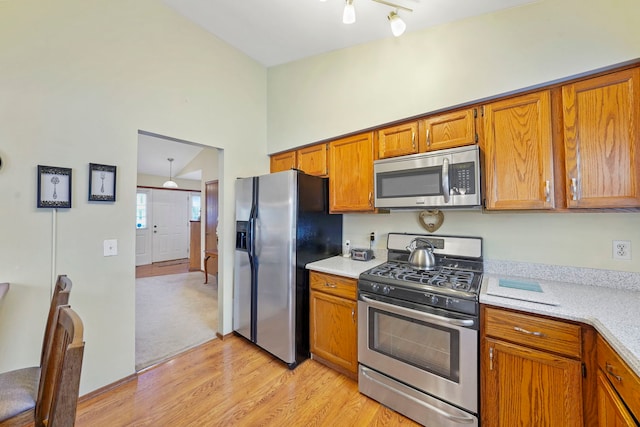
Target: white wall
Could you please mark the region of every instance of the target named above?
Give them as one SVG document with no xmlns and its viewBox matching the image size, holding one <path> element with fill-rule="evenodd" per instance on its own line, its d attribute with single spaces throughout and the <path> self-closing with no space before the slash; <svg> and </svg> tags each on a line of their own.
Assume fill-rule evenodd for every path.
<svg viewBox="0 0 640 427">
<path fill-rule="evenodd" d="M 397 38 L 362 45 L 271 68 L 268 72 L 268 152 L 273 153 L 401 119 L 552 81 L 640 57 L 640 3 L 636 0 L 542 0 L 531 4 L 436 27 Z M 521 261 L 640 272 L 640 213 L 608 213 L 580 214 L 448 212 L 441 233 L 476 235 L 484 237 L 486 259 Z M 344 215 L 344 234 L 355 245 L 368 246 L 368 232 L 427 232 L 418 224 L 416 212 L 385 215 Z M 612 260 L 612 240 L 632 240 L 633 261 Z M 385 235 L 376 244 L 384 248 Z"/>
<path fill-rule="evenodd" d="M 0 173 L 0 281 L 11 281 L 11 289 L 0 305 L 0 371 L 37 364 L 48 305 L 52 275 L 66 272 L 75 283 L 70 302 L 84 320 L 86 345 L 81 384 L 81 395 L 134 373 L 135 243 L 134 224 L 138 130 L 142 130 L 224 149 L 220 157 L 221 205 L 220 221 L 233 221 L 235 177 L 268 172 L 266 152 L 266 69 L 171 11 L 160 0 L 56 1 L 21 0 L 0 2 L 0 155 L 5 163 Z M 56 245 L 53 249 L 53 209 L 36 209 L 36 166 L 40 164 L 73 168 L 73 208 L 57 212 Z M 88 163 L 92 162 L 118 166 L 116 203 L 87 203 Z M 220 332 L 231 332 L 232 256 L 221 256 L 220 297 L 226 309 Z M 102 257 L 102 240 L 118 239 L 119 256 Z M 220 245 L 231 255 L 234 243 L 232 227 L 224 227 Z"/>
</svg>

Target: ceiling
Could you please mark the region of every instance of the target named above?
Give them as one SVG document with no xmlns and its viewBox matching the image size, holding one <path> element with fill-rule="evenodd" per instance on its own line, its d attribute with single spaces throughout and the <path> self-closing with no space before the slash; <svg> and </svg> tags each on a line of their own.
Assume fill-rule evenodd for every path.
<svg viewBox="0 0 640 427">
<path fill-rule="evenodd" d="M 204 147 L 172 139 L 151 135 L 144 133 L 139 133 L 138 138 L 138 161 L 137 172 L 141 174 L 161 176 L 169 177 L 169 163 L 168 158 L 173 158 L 174 160 L 172 165 L 173 177 L 184 179 L 201 180 L 201 170 L 187 174 L 179 175 L 179 172 L 193 160 L 204 148 Z"/>
<path fill-rule="evenodd" d="M 393 38 L 386 16 L 395 8 L 370 0 L 354 0 L 356 23 L 348 25 L 341 23 L 345 0 L 225 0 L 162 0 L 170 7 L 216 36 L 267 67 L 278 65 L 315 55 L 385 38 Z M 386 0 L 414 11 L 410 12 L 400 9 L 399 15 L 407 25 L 405 34 L 441 24 L 534 2 L 536 0 Z"/>
<path fill-rule="evenodd" d="M 354 0 L 356 23 L 348 25 L 342 23 L 343 0 L 239 0 L 163 0 L 169 7 L 265 66 L 269 67 L 368 42 L 393 37 L 386 16 L 395 8 L 370 0 Z M 406 34 L 433 26 L 532 2 L 537 0 L 387 0 L 414 11 L 410 12 L 399 9 L 399 15 L 407 24 Z M 161 176 L 169 176 L 169 157 L 174 158 L 172 169 L 175 178 L 201 180 L 201 173 L 195 172 L 185 175 L 178 174 L 191 160 L 199 154 L 203 147 L 171 139 L 140 133 L 138 148 L 138 173 Z"/>
</svg>

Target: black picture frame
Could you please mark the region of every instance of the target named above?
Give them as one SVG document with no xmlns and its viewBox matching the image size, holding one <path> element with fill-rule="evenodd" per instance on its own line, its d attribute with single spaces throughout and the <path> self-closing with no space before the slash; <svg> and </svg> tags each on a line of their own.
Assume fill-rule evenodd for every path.
<svg viewBox="0 0 640 427">
<path fill-rule="evenodd" d="M 37 208 L 71 208 L 72 204 L 72 169 L 68 168 L 39 165 L 37 167 Z"/>
<path fill-rule="evenodd" d="M 91 163 L 89 163 L 89 186 L 88 201 L 109 202 L 116 202 L 116 166 Z"/>
</svg>

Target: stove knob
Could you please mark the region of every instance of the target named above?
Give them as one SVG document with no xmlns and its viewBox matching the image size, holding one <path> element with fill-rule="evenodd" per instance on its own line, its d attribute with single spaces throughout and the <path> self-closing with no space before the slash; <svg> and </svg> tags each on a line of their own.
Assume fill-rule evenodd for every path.
<svg viewBox="0 0 640 427">
<path fill-rule="evenodd" d="M 388 286 L 384 286 L 382 291 L 383 291 L 384 294 L 389 294 L 390 290 L 390 287 Z"/>
<path fill-rule="evenodd" d="M 372 286 L 371 287 L 374 292 L 378 292 L 379 288 L 379 285 L 375 283 L 370 285 Z"/>
<path fill-rule="evenodd" d="M 432 295 L 430 299 L 432 304 L 437 304 L 439 300 L 438 296 Z"/>
</svg>

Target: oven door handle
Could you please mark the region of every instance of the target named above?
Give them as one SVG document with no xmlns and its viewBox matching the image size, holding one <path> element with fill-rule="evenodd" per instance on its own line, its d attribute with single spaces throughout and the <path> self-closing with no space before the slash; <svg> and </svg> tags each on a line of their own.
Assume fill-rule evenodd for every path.
<svg viewBox="0 0 640 427">
<path fill-rule="evenodd" d="M 396 393 L 401 395 L 405 398 L 410 400 L 424 407 L 425 406 L 429 408 L 429 409 L 458 424 L 473 424 L 475 420 L 473 417 L 469 416 L 461 417 L 451 413 L 447 412 L 440 408 L 434 406 L 424 401 L 418 399 L 402 391 L 380 381 L 378 381 L 370 376 L 364 369 L 362 374 L 379 385 L 384 387 L 393 393 Z"/>
<path fill-rule="evenodd" d="M 414 317 L 418 317 L 428 321 L 434 321 L 460 327 L 473 327 L 476 321 L 472 319 L 456 319 L 423 312 L 375 300 L 361 294 L 360 296 L 362 300 L 374 307 L 394 312 L 405 313 L 410 316 Z"/>
</svg>

